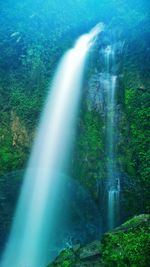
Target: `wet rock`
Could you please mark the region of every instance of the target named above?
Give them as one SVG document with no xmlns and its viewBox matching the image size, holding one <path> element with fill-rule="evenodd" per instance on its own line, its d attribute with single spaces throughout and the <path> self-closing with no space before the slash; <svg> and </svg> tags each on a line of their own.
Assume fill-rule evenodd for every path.
<svg viewBox="0 0 150 267">
<path fill-rule="evenodd" d="M 133 231 L 139 228 L 139 227 L 143 227 L 145 228 L 149 226 L 150 224 L 150 215 L 146 214 L 140 214 L 142 215 L 135 216 L 131 219 L 126 222 L 120 226 L 116 228 L 113 231 L 112 229 L 112 233 L 127 232 Z"/>
<path fill-rule="evenodd" d="M 101 241 L 95 241 L 89 244 L 82 247 L 78 245 L 70 249 L 67 249 L 62 252 L 53 263 L 47 267 L 118 267 L 126 267 L 130 266 L 139 267 L 148 267 L 150 262 L 150 257 L 149 253 L 150 249 L 150 215 L 142 214 L 133 218 L 110 232 L 106 233 Z"/>
<path fill-rule="evenodd" d="M 95 241 L 91 243 L 83 247 L 82 248 L 79 244 L 75 246 L 71 249 L 69 249 L 62 251 L 60 255 L 56 258 L 55 262 L 54 262 L 47 267 L 55 267 L 53 266 L 62 267 L 103 267 L 103 265 L 101 259 L 101 245 L 100 241 Z"/>
<path fill-rule="evenodd" d="M 100 257 L 101 253 L 101 245 L 100 241 L 95 241 L 90 244 L 82 248 L 81 248 L 79 256 L 81 260 L 86 260 L 90 258 L 95 258 Z"/>
<path fill-rule="evenodd" d="M 72 248 L 75 253 L 81 248 L 81 245 L 79 244 L 76 245 L 72 247 L 74 248 Z"/>
</svg>

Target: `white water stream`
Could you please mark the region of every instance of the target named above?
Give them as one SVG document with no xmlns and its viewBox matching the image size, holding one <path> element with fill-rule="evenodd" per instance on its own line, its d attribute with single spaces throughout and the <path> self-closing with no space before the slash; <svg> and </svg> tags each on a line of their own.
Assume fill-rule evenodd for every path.
<svg viewBox="0 0 150 267">
<path fill-rule="evenodd" d="M 73 49 L 69 50 L 64 56 L 61 61 L 56 72 L 50 92 L 47 99 L 33 147 L 27 170 L 25 176 L 13 223 L 8 242 L 3 255 L 0 266 L 5 267 L 45 267 L 47 263 L 47 259 L 48 241 L 53 231 L 53 227 L 58 217 L 55 210 L 61 189 L 61 180 L 58 174 L 65 169 L 71 146 L 71 140 L 74 132 L 76 119 L 81 92 L 82 80 L 86 57 L 91 46 L 95 38 L 103 29 L 103 25 L 99 24 L 90 32 L 80 37 L 76 43 Z"/>
<path fill-rule="evenodd" d="M 119 211 L 120 186 L 120 182 L 116 176 L 117 176 L 116 158 L 115 145 L 115 135 L 117 134 L 116 113 L 116 92 L 117 80 L 117 76 L 112 73 L 112 69 L 114 68 L 116 63 L 115 60 L 115 48 L 112 46 L 108 45 L 104 51 L 105 68 L 106 82 L 106 103 L 107 111 L 106 128 L 107 132 L 106 137 L 106 143 L 107 165 L 107 176 L 108 206 L 107 219 L 108 225 L 107 225 L 109 230 L 113 229 L 117 224 L 118 218 L 117 218 Z"/>
<path fill-rule="evenodd" d="M 106 122 L 105 120 L 106 138 L 105 144 L 106 150 L 106 159 L 107 157 L 106 167 L 107 183 L 106 181 L 107 201 L 107 206 L 106 204 L 107 214 L 106 218 L 107 224 L 107 230 L 111 230 L 117 225 L 119 213 L 119 209 L 120 187 L 120 183 L 117 172 L 116 157 L 116 153 L 115 149 L 116 145 L 117 127 L 118 127 L 116 117 L 117 119 L 116 108 L 116 98 L 117 80 L 117 76 L 114 70 L 116 69 L 116 52 L 115 45 L 113 44 L 111 45 L 107 45 L 102 51 L 102 55 L 104 64 L 103 70 L 100 81 L 103 89 L 103 95 L 104 93 L 103 99 L 105 99 L 104 106 L 105 104 L 105 112 Z"/>
</svg>

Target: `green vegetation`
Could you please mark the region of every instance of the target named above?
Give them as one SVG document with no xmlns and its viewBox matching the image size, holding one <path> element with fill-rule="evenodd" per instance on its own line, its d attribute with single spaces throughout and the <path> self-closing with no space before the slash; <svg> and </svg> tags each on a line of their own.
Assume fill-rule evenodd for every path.
<svg viewBox="0 0 150 267">
<path fill-rule="evenodd" d="M 76 267 L 78 266 L 83 267 L 87 266 L 104 267 L 149 267 L 150 257 L 149 253 L 150 247 L 150 215 L 141 215 L 131 219 L 119 227 L 108 233 L 103 236 L 101 243 L 96 241 L 83 247 L 79 247 L 77 251 L 74 250 L 74 246 L 72 249 L 65 250 L 58 256 L 54 262 L 47 267 L 52 267 L 56 266 L 59 267 L 63 266 Z"/>
<path fill-rule="evenodd" d="M 150 217 L 147 215 L 142 215 L 132 219 L 124 224 L 117 230 L 111 233 L 106 234 L 103 241 L 103 251 L 102 255 L 104 263 L 104 266 L 109 267 L 113 266 L 120 267 L 127 267 L 125 266 L 137 267 L 139 266 L 144 267 L 149 266 L 150 256 L 149 257 L 150 243 Z"/>
<path fill-rule="evenodd" d="M 72 176 L 79 180 L 84 186 L 88 188 L 95 198 L 99 197 L 98 196 L 97 187 L 96 189 L 97 184 L 96 184 L 98 180 L 103 178 L 105 174 L 105 167 L 103 159 L 104 155 L 104 144 L 103 140 L 104 140 L 102 128 L 103 128 L 103 122 L 100 118 L 100 114 L 96 111 L 92 111 L 88 110 L 88 105 L 86 104 L 82 111 L 82 113 L 80 116 L 80 120 L 78 124 L 78 129 L 77 136 L 75 144 L 74 158 L 72 172 Z"/>
</svg>

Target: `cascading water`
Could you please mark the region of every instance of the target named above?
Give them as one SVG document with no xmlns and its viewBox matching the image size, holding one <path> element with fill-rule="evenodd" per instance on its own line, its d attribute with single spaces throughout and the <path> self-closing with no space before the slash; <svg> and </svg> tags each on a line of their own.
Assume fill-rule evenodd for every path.
<svg viewBox="0 0 150 267">
<path fill-rule="evenodd" d="M 61 189 L 62 176 L 57 175 L 66 168 L 67 157 L 71 147 L 71 140 L 75 124 L 75 120 L 77 113 L 80 96 L 80 92 L 84 67 L 87 54 L 94 39 L 103 29 L 103 25 L 99 24 L 88 34 L 81 36 L 75 45 L 75 47 L 67 52 L 61 61 L 57 70 L 44 110 L 36 139 L 33 148 L 21 192 L 9 239 L 4 252 L 1 262 L 1 267 L 44 267 L 47 263 L 47 246 L 48 238 L 50 238 L 54 228 L 55 220 L 59 220 L 55 210 Z"/>
<path fill-rule="evenodd" d="M 115 60 L 115 47 L 110 45 L 109 45 L 102 51 L 104 63 L 104 72 L 102 76 L 102 80 L 105 94 L 106 98 L 105 102 L 106 110 L 106 146 L 107 168 L 107 197 L 108 201 L 107 206 L 107 227 L 109 230 L 114 228 L 117 224 L 118 219 L 117 218 L 119 214 L 119 206 L 120 186 L 120 182 L 117 176 L 116 158 L 115 147 L 115 136 L 117 131 L 116 116 L 116 103 L 115 98 L 117 82 L 117 77 L 114 71 L 116 63 Z"/>
</svg>

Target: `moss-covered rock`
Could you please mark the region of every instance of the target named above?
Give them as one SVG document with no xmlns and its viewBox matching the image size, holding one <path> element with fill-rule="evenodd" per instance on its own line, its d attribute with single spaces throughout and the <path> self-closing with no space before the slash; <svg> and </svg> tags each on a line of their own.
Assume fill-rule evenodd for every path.
<svg viewBox="0 0 150 267">
<path fill-rule="evenodd" d="M 148 267 L 150 263 L 150 257 L 149 253 L 150 249 L 150 215 L 140 215 L 136 216 L 119 227 L 110 232 L 105 234 L 101 242 L 99 241 L 95 241 L 81 248 L 80 245 L 73 247 L 73 248 L 62 251 L 60 255 L 56 259 L 53 263 L 52 263 L 47 267 L 86 267 L 84 266 L 93 267 Z"/>
<path fill-rule="evenodd" d="M 102 253 L 101 249 L 101 245 L 100 241 L 95 241 L 83 247 L 77 246 L 74 247 L 70 249 L 62 251 L 62 252 L 55 261 L 55 262 L 49 265 L 48 267 L 55 267 L 53 266 L 62 267 L 74 267 L 72 266 L 79 267 L 84 267 L 88 266 L 93 267 L 101 267 L 103 266 L 101 258 L 101 253 Z"/>
<path fill-rule="evenodd" d="M 106 267 L 124 267 L 128 266 L 135 267 L 148 267 L 150 263 L 150 258 L 149 254 L 150 248 L 150 215 L 139 215 L 128 221 L 113 231 L 105 234 L 104 238 L 102 241 L 102 257 L 104 261 Z"/>
</svg>

